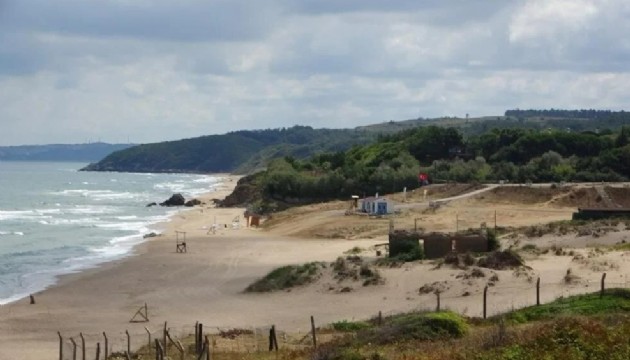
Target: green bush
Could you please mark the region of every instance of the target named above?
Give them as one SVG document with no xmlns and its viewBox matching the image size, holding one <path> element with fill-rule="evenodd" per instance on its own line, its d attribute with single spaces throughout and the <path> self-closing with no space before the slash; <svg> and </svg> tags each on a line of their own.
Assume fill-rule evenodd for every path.
<svg viewBox="0 0 630 360">
<path fill-rule="evenodd" d="M 370 324 L 366 322 L 360 321 L 353 322 L 345 320 L 344 320 L 332 323 L 332 326 L 334 330 L 344 332 L 352 332 L 369 328 L 372 326 Z"/>
<path fill-rule="evenodd" d="M 318 262 L 312 262 L 301 265 L 291 265 L 278 268 L 273 270 L 264 277 L 250 285 L 244 290 L 247 292 L 267 292 L 281 290 L 307 284 L 312 282 L 319 278 L 323 264 Z"/>
<path fill-rule="evenodd" d="M 500 243 L 495 230 L 493 229 L 487 229 L 487 231 L 488 251 L 494 251 L 499 249 L 500 247 Z"/>
<path fill-rule="evenodd" d="M 359 337 L 361 341 L 382 344 L 394 343 L 399 341 L 410 340 L 432 340 L 456 338 L 464 336 L 468 331 L 468 325 L 464 319 L 459 315 L 449 311 L 444 312 L 430 313 L 412 313 L 395 316 L 387 319 L 382 326 L 361 332 Z"/>
</svg>

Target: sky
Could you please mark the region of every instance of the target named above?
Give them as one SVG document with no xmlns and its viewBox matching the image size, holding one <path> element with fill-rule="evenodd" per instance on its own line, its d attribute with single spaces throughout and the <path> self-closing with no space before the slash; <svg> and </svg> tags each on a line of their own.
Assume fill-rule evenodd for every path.
<svg viewBox="0 0 630 360">
<path fill-rule="evenodd" d="M 509 108 L 626 109 L 630 95 L 630 0 L 165 0 L 0 0 L 0 145 L 95 142 L 142 143 L 179 139 L 246 129 L 262 129 L 305 125 L 317 128 L 344 128 L 420 117 L 501 115 Z"/>
</svg>

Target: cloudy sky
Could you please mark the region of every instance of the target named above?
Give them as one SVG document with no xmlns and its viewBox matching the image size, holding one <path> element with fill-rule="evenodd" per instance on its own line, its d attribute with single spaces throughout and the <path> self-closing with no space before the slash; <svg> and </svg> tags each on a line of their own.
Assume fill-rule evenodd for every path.
<svg viewBox="0 0 630 360">
<path fill-rule="evenodd" d="M 70 143 L 94 141 L 142 143 L 183 138 L 242 129 L 287 127 L 297 124 L 319 127 L 351 127 L 386 121 L 421 117 L 498 115 L 511 108 L 592 108 L 629 109 L 630 87 L 630 0 L 185 0 L 0 0 L 0 145 Z"/>
</svg>

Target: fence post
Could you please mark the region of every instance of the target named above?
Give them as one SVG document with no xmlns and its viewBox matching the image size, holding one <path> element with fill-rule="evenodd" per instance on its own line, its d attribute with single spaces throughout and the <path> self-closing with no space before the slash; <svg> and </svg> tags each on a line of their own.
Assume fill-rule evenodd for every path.
<svg viewBox="0 0 630 360">
<path fill-rule="evenodd" d="M 438 291 L 435 292 L 437 299 L 436 311 L 439 312 L 441 307 L 440 298 L 440 292 Z"/>
<path fill-rule="evenodd" d="M 487 294 L 488 288 L 487 284 L 484 288 L 483 297 L 483 318 L 486 319 L 487 317 Z"/>
<path fill-rule="evenodd" d="M 540 305 L 540 277 L 537 278 L 536 287 L 536 305 Z"/>
<path fill-rule="evenodd" d="M 168 356 L 167 345 L 166 332 L 167 334 L 167 323 L 165 320 L 163 331 L 163 343 L 164 347 L 163 348 L 162 357 L 167 356 Z"/>
<path fill-rule="evenodd" d="M 70 340 L 73 345 L 73 352 L 72 359 L 75 360 L 76 360 L 76 356 L 77 346 L 76 341 L 72 338 L 70 338 Z"/>
<path fill-rule="evenodd" d="M 207 356 L 208 349 L 207 348 L 207 344 L 204 343 L 202 347 L 201 352 L 197 358 L 199 360 L 203 360 L 205 354 Z"/>
<path fill-rule="evenodd" d="M 199 354 L 199 349 L 200 349 L 199 345 L 199 341 L 198 328 L 199 323 L 198 320 L 195 324 L 195 354 Z"/>
<path fill-rule="evenodd" d="M 312 338 L 314 348 L 317 348 L 316 330 L 314 319 L 314 318 L 312 315 L 310 318 L 311 322 L 311 326 Z"/>
<path fill-rule="evenodd" d="M 211 360 L 211 345 L 208 336 L 205 336 L 205 345 L 207 350 L 206 355 L 206 360 Z"/>
<path fill-rule="evenodd" d="M 131 354 L 130 347 L 130 335 L 127 329 L 125 332 L 126 333 L 127 341 L 127 353 Z"/>
<path fill-rule="evenodd" d="M 85 341 L 84 337 L 82 333 L 80 333 L 80 335 L 82 343 L 82 360 L 85 360 Z"/>
<path fill-rule="evenodd" d="M 160 360 L 163 359 L 164 355 L 164 352 L 159 340 L 157 339 L 155 339 L 156 353 L 156 360 Z"/>
<path fill-rule="evenodd" d="M 108 359 L 109 351 L 108 344 L 108 340 L 107 336 L 105 332 L 103 332 L 104 340 L 104 359 L 106 360 Z"/>
<path fill-rule="evenodd" d="M 273 351 L 274 346 L 273 339 L 274 326 L 273 324 L 269 331 L 269 350 L 270 352 Z"/>
<path fill-rule="evenodd" d="M 95 358 L 96 360 L 100 360 L 100 342 L 97 342 L 96 352 L 96 356 Z M 107 360 L 106 358 L 105 360 Z"/>
<path fill-rule="evenodd" d="M 378 318 L 378 325 L 381 326 L 382 324 L 382 311 L 379 311 Z"/>
<path fill-rule="evenodd" d="M 203 324 L 199 322 L 198 327 L 196 343 L 198 344 L 197 350 L 197 354 L 200 354 L 202 350 L 203 346 Z"/>
<path fill-rule="evenodd" d="M 606 273 L 603 273 L 601 281 L 601 288 L 600 297 L 603 297 L 605 289 L 605 283 Z"/>
<path fill-rule="evenodd" d="M 148 346 L 149 350 L 152 344 L 151 339 L 151 335 L 150 330 L 146 327 L 144 327 L 144 328 L 148 335 Z"/>
<path fill-rule="evenodd" d="M 277 338 L 276 330 L 274 324 L 273 329 L 273 342 L 275 349 L 276 352 L 278 352 L 279 348 Z"/>
<path fill-rule="evenodd" d="M 63 340 L 62 336 L 58 330 L 59 344 L 59 360 L 63 360 Z"/>
</svg>

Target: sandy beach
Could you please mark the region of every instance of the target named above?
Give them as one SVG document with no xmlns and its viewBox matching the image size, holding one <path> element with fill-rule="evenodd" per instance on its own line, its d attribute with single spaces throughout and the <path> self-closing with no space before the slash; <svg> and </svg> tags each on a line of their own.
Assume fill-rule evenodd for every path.
<svg viewBox="0 0 630 360">
<path fill-rule="evenodd" d="M 108 334 L 110 347 L 119 352 L 126 346 L 125 330 L 130 332 L 134 349 L 145 344 L 147 336 L 145 328 L 157 335 L 166 320 L 172 334 L 179 337 L 194 332 L 194 323 L 199 320 L 211 331 L 218 329 L 264 327 L 274 324 L 284 331 L 306 332 L 310 325 L 308 316 L 314 315 L 320 325 L 341 320 L 370 318 L 380 311 L 386 314 L 417 309 L 434 309 L 437 297 L 431 292 L 423 293 L 417 290 L 425 285 L 440 287 L 442 306 L 470 316 L 482 316 L 482 291 L 490 281 L 488 311 L 492 314 L 535 303 L 535 279 L 541 277 L 541 302 L 549 301 L 559 296 L 597 290 L 601 275 L 605 270 L 611 285 L 626 286 L 630 262 L 626 252 L 592 253 L 596 244 L 614 244 L 628 237 L 629 231 L 622 228 L 608 236 L 584 237 L 573 252 L 558 255 L 552 252 L 530 256 L 526 261 L 530 268 L 523 271 L 483 269 L 483 277 L 469 275 L 469 270 L 436 265 L 434 261 L 417 262 L 393 268 L 379 268 L 385 284 L 374 286 L 355 285 L 350 293 L 335 291 L 335 279 L 323 277 L 314 284 L 288 291 L 264 294 L 249 294 L 242 292 L 247 286 L 273 269 L 283 265 L 317 261 L 332 261 L 354 247 L 362 248 L 361 257 L 375 258 L 374 245 L 386 242 L 386 235 L 378 232 L 368 236 L 323 238 L 306 229 L 315 227 L 321 231 L 334 222 L 334 230 L 351 226 L 359 227 L 362 220 L 342 215 L 343 203 L 310 206 L 278 215 L 268 229 L 246 228 L 243 217 L 244 209 L 234 208 L 225 209 L 207 205 L 180 212 L 164 225 L 162 234 L 137 246 L 132 256 L 76 274 L 63 276 L 56 285 L 35 295 L 37 304 L 31 306 L 27 298 L 0 308 L 0 359 L 58 359 L 58 330 L 66 343 L 70 337 L 79 339 L 79 332 L 85 336 L 88 353 L 93 354 L 97 342 L 103 342 L 103 331 Z M 516 210 L 499 203 L 504 224 L 510 219 L 517 225 L 542 223 L 547 215 L 539 205 L 522 205 Z M 451 217 L 461 205 L 473 210 L 476 205 L 488 212 L 492 207 L 487 196 L 481 200 L 467 199 L 459 200 L 433 214 L 435 228 L 444 227 L 444 213 Z M 206 194 L 200 199 L 210 205 L 210 199 L 224 197 L 231 192 L 238 178 L 230 175 L 217 191 Z M 541 248 L 559 243 L 570 249 L 571 239 L 560 240 L 552 235 L 532 240 L 523 240 L 523 244 L 532 243 Z M 132 316 L 146 303 L 150 322 L 131 323 Z M 176 253 L 176 231 L 186 233 L 187 253 Z M 552 208 L 553 220 L 570 218 L 570 207 Z M 415 209 L 398 221 L 410 225 Z M 431 227 L 432 216 L 424 215 L 424 226 Z M 575 281 L 563 280 L 570 267 Z M 313 212 L 324 214 L 319 216 L 309 216 Z M 216 232 L 211 230 L 216 220 Z M 241 226 L 234 226 L 237 218 Z M 582 253 L 583 260 L 575 258 Z M 496 275 L 497 281 L 488 280 Z"/>
</svg>

